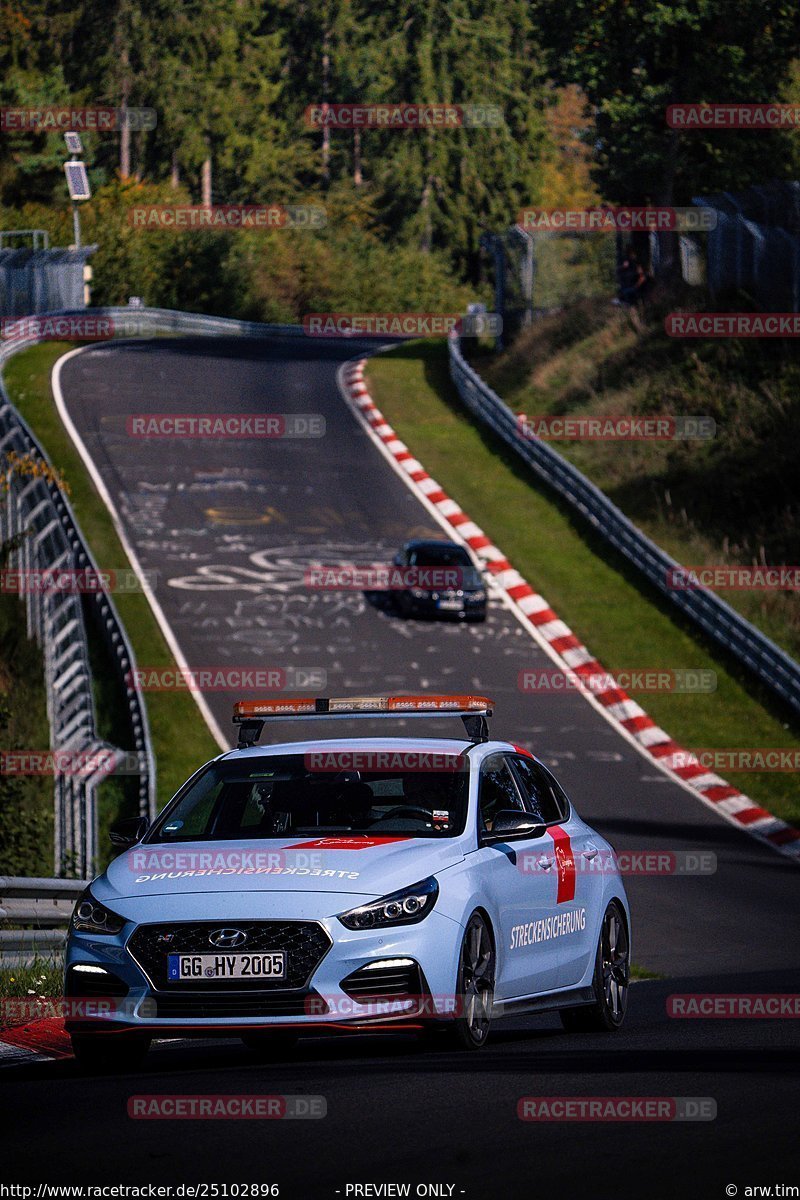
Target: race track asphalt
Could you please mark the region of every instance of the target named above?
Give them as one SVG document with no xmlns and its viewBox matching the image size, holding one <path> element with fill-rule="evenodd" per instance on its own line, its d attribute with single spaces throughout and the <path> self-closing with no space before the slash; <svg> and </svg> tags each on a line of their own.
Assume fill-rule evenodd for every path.
<svg viewBox="0 0 800 1200">
<path fill-rule="evenodd" d="M 142 1072 L 128 1077 L 82 1079 L 71 1061 L 4 1068 L 0 1079 L 14 1088 L 13 1138 L 6 1169 L 9 1179 L 161 1179 L 168 1181 L 280 1179 L 284 1195 L 344 1195 L 348 1182 L 455 1183 L 454 1196 L 522 1197 L 546 1187 L 566 1196 L 723 1196 L 726 1184 L 797 1184 L 798 1038 L 791 1020 L 672 1020 L 665 1001 L 672 992 L 797 992 L 800 979 L 798 868 L 726 823 L 653 767 L 580 696 L 525 693 L 518 689 L 518 672 L 549 663 L 511 612 L 495 597 L 485 626 L 403 620 L 357 593 L 315 591 L 306 587 L 305 570 L 313 561 L 385 561 L 408 536 L 445 535 L 380 455 L 340 397 L 335 370 L 359 345 L 286 338 L 267 341 L 164 339 L 89 349 L 66 362 L 60 378 L 69 413 L 108 489 L 144 569 L 156 573 L 158 602 L 191 668 L 270 667 L 286 672 L 325 672 L 323 695 L 434 691 L 486 693 L 497 701 L 492 730 L 532 749 L 557 772 L 579 811 L 621 850 L 713 851 L 718 867 L 712 875 L 628 877 L 636 963 L 666 978 L 635 984 L 626 1028 L 616 1037 L 566 1036 L 552 1017 L 501 1021 L 486 1051 L 471 1057 L 422 1049 L 412 1035 L 310 1041 L 277 1064 L 256 1064 L 238 1042 L 160 1044 Z M 301 1122 L 133 1122 L 124 1114 L 127 1096 L 147 1092 L 257 1092 L 323 1094 L 329 1106 L 326 1120 Z M 515 1104 L 524 1095 L 712 1096 L 717 1105 L 716 1121 L 644 1124 L 522 1123 Z M 133 414 L 172 413 L 317 413 L 326 420 L 324 438 L 154 441 L 129 436 L 125 424 Z M 205 698 L 232 745 L 231 704 L 240 695 L 215 691 Z M 405 732 L 443 734 L 449 725 L 406 721 Z M 276 726 L 280 739 L 305 736 L 307 724 Z M 47 1176 L 34 1148 L 47 1145 Z"/>
</svg>

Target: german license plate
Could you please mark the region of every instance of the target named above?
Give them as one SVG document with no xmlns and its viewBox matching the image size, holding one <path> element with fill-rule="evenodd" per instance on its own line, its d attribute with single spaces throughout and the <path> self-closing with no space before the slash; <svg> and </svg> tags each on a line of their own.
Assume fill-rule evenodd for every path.
<svg viewBox="0 0 800 1200">
<path fill-rule="evenodd" d="M 449 611 L 459 611 L 462 609 L 463 605 L 462 601 L 458 599 L 439 599 L 438 604 L 438 609 Z"/>
<path fill-rule="evenodd" d="M 169 982 L 215 980 L 282 979 L 286 977 L 286 952 L 270 952 L 266 953 L 206 954 L 173 954 L 168 956 L 168 978 Z"/>
</svg>

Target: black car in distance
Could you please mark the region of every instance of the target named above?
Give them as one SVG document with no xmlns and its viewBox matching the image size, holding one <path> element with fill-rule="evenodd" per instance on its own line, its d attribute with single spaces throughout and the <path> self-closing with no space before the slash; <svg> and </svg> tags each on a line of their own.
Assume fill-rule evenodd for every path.
<svg viewBox="0 0 800 1200">
<path fill-rule="evenodd" d="M 393 560 L 393 565 L 401 569 L 407 584 L 394 592 L 395 606 L 404 616 L 437 617 L 478 622 L 486 619 L 487 593 L 482 574 L 466 547 L 451 541 L 414 539 L 404 544 Z"/>
</svg>

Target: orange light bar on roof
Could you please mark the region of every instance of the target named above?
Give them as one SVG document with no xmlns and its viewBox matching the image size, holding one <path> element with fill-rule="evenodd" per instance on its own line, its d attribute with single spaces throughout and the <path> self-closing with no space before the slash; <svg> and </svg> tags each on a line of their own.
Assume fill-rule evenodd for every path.
<svg viewBox="0 0 800 1200">
<path fill-rule="evenodd" d="M 383 713 L 387 711 L 389 706 L 389 697 L 375 697 L 362 697 L 328 698 L 327 703 L 327 711 L 338 713 Z"/>
<path fill-rule="evenodd" d="M 463 711 L 472 712 L 485 711 L 493 707 L 493 702 L 485 697 L 466 695 L 439 696 L 434 695 L 419 695 L 415 696 L 396 696 L 388 698 L 388 708 L 393 711 L 442 711 L 459 712 Z"/>
<path fill-rule="evenodd" d="M 316 701 L 312 699 L 282 699 L 265 701 L 239 701 L 234 706 L 234 716 L 246 719 L 256 719 L 269 716 L 290 715 L 314 715 L 316 711 Z"/>
<path fill-rule="evenodd" d="M 491 713 L 493 701 L 485 697 L 470 695 L 417 695 L 413 696 L 388 696 L 297 699 L 280 699 L 260 701 L 239 701 L 234 706 L 234 719 L 255 720 L 284 716 L 312 716 L 362 714 L 386 715 L 404 713 Z"/>
</svg>

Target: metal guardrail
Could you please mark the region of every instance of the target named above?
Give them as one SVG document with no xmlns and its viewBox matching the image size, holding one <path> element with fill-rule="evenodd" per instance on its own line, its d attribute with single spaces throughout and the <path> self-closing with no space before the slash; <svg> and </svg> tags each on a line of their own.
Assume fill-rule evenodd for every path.
<svg viewBox="0 0 800 1200">
<path fill-rule="evenodd" d="M 124 691 L 139 769 L 139 812 L 152 817 L 156 812 L 155 770 L 145 705 L 138 686 L 131 686 L 136 660 L 110 594 L 104 591 L 81 594 L 27 590 L 25 596 L 28 636 L 37 640 L 43 652 L 51 749 L 106 762 L 91 773 L 54 774 L 55 831 L 54 870 L 91 874 L 96 854 L 96 788 L 125 756 L 125 752 L 109 745 L 98 736 L 83 601 L 96 606 L 97 622 L 116 667 Z M 11 471 L 7 475 L 7 493 L 0 501 L 0 541 L 17 537 L 19 546 L 9 555 L 8 566 L 26 572 L 61 570 L 98 572 L 96 562 L 79 528 L 68 499 L 56 483 L 41 477 L 31 478 Z M 10 451 L 49 461 L 33 433 L 10 402 L 0 378 L 0 456 L 6 457 Z M 14 354 L 36 343 L 32 339 L 0 345 L 0 368 Z"/>
<path fill-rule="evenodd" d="M 127 306 L 123 307 L 93 308 L 78 312 L 57 314 L 72 317 L 84 316 L 109 318 L 113 324 L 113 337 L 131 337 L 173 333 L 183 335 L 244 337 L 249 338 L 264 338 L 272 335 L 306 337 L 303 326 L 253 322 L 236 319 L 195 314 L 166 309 Z"/>
<path fill-rule="evenodd" d="M 98 736 L 83 599 L 78 593 L 26 590 L 21 597 L 26 605 L 28 636 L 37 640 L 43 654 L 51 749 L 73 755 L 75 760 L 96 761 L 97 769 L 54 774 L 55 829 L 54 870 L 90 872 L 96 851 L 95 790 L 125 754 Z M 8 565 L 24 573 L 54 570 L 97 569 L 77 526 L 67 499 L 55 483 L 41 477 L 28 477 L 11 470 L 6 475 L 7 490 L 0 503 L 0 540 L 17 539 L 18 547 L 9 554 Z M 125 686 L 136 746 L 146 767 L 140 778 L 140 811 L 150 814 L 154 775 L 142 695 Z M 0 453 L 4 458 L 11 450 L 21 457 L 32 454 L 44 458 L 40 447 L 9 402 L 0 382 Z M 125 634 L 109 596 L 101 592 L 88 600 L 98 606 L 99 624 L 117 661 L 121 677 L 131 669 L 132 659 Z"/>
<path fill-rule="evenodd" d="M 88 885 L 88 880 L 8 877 L 0 877 L 0 966 L 11 967 L 30 965 L 37 959 L 55 960 L 61 956 L 66 939 L 67 928 L 76 899 Z"/>
<path fill-rule="evenodd" d="M 800 711 L 800 665 L 724 601 L 704 587 L 677 591 L 668 585 L 668 572 L 680 568 L 679 564 L 646 536 L 593 484 L 576 468 L 545 442 L 523 436 L 516 415 L 467 363 L 462 355 L 458 335 L 452 334 L 449 340 L 450 375 L 466 407 L 507 443 L 531 469 L 579 513 L 654 586 L 711 638 L 731 654 L 796 711 Z"/>
<path fill-rule="evenodd" d="M 91 757 L 103 751 L 117 764 L 125 754 L 98 738 L 82 597 L 76 594 L 26 594 L 28 636 L 36 638 L 43 651 L 52 749 Z M 58 569 L 97 572 L 97 566 L 64 493 L 54 482 L 15 476 L 10 473 L 6 499 L 0 498 L 0 541 L 19 536 L 19 546 L 8 559 L 24 572 Z M 36 325 L 62 318 L 108 319 L 113 338 L 174 333 L 184 335 L 263 337 L 273 335 L 305 336 L 301 326 L 272 325 L 159 309 L 131 306 L 50 312 L 20 319 L 19 335 L 0 342 L 0 371 L 9 358 L 42 340 Z M 152 818 L 156 810 L 156 769 L 151 746 L 146 707 L 139 686 L 131 685 L 136 665 L 132 648 L 111 596 L 105 590 L 87 594 L 87 602 L 97 605 L 98 623 L 116 666 L 126 699 L 139 769 L 139 812 Z M 111 772 L 111 763 L 90 776 L 55 774 L 55 871 L 76 870 L 83 874 L 91 873 L 96 853 L 96 788 Z M 20 456 L 30 454 L 49 462 L 30 428 L 9 401 L 0 376 L 0 457 L 13 450 Z"/>
</svg>

